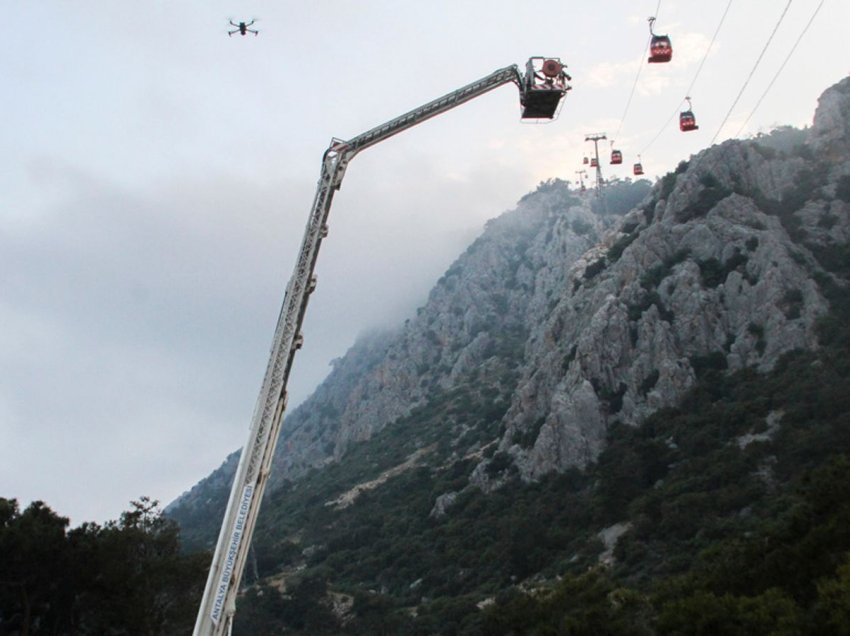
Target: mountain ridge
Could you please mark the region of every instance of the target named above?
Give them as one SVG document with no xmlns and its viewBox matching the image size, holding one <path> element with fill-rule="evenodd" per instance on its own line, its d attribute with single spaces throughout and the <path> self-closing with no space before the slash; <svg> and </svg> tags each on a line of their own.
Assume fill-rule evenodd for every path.
<svg viewBox="0 0 850 636">
<path fill-rule="evenodd" d="M 730 141 L 699 153 L 657 182 L 651 192 L 634 192 L 635 184 L 619 184 L 609 191 L 618 213 L 606 215 L 599 202 L 578 197 L 564 181 L 547 181 L 520 201 L 516 209 L 489 223 L 484 232 L 441 278 L 418 313 L 395 332 L 364 336 L 334 366 L 326 381 L 286 420 L 273 467 L 268 499 L 312 471 L 330 467 L 389 426 L 403 427 L 429 413 L 431 429 L 412 442 L 411 453 L 443 437 L 433 462 L 464 467 L 446 490 L 434 493 L 429 512 L 450 516 L 453 503 L 470 489 L 492 492 L 517 475 L 526 481 L 591 465 L 605 448 L 613 426 L 635 425 L 652 413 L 676 404 L 706 369 L 735 370 L 753 367 L 769 371 L 786 352 L 817 347 L 816 323 L 829 307 L 823 289 L 843 274 L 841 250 L 850 235 L 847 204 L 850 181 L 847 158 L 848 79 L 825 91 L 812 128 L 804 132 L 786 128 L 751 141 Z M 238 455 L 234 452 L 221 468 L 167 508 L 196 546 L 212 544 Z M 477 419 L 464 416 L 463 405 L 485 413 Z"/>
</svg>

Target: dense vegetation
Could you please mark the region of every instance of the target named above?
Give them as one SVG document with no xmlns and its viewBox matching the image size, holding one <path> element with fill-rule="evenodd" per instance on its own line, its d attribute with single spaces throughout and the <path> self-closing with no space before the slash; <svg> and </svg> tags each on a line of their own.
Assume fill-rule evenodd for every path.
<svg viewBox="0 0 850 636">
<path fill-rule="evenodd" d="M 34 502 L 21 512 L 16 500 L 0 498 L 0 634 L 18 634 L 22 636 L 78 634 L 95 636 L 128 634 L 157 636 L 186 634 L 191 632 L 210 558 L 205 552 L 183 557 L 179 551 L 179 534 L 175 524 L 161 515 L 156 502 L 143 497 L 116 521 L 101 526 L 90 522 L 69 531 L 69 520 L 58 515 L 42 502 Z"/>
<path fill-rule="evenodd" d="M 602 215 L 623 215 L 635 208 L 651 192 L 652 184 L 648 179 L 637 179 L 633 181 L 630 177 L 622 179 L 613 177 L 606 182 L 602 197 L 592 197 L 591 202 L 591 208 L 594 213 Z"/>
<path fill-rule="evenodd" d="M 436 423 L 450 418 L 491 439 L 500 413 L 468 388 L 455 390 L 353 450 L 350 460 L 310 474 L 304 481 L 273 494 L 256 539 L 257 579 L 241 603 L 235 633 L 260 633 L 268 624 L 306 634 L 850 634 L 850 369 L 850 301 L 845 291 L 827 283 L 833 309 L 820 325 L 821 350 L 787 354 L 770 374 L 747 370 L 728 375 L 720 357 L 694 361 L 701 377 L 679 407 L 658 412 L 638 427 L 613 426 L 606 451 L 589 470 L 552 476 L 530 485 L 511 477 L 510 463 L 494 455 L 489 469 L 508 478 L 508 483 L 488 496 L 463 488 L 476 459 L 458 457 L 456 448 L 443 447 Z M 360 494 L 348 508 L 333 506 L 343 484 L 363 483 L 418 452 L 413 467 Z M 600 530 L 618 527 L 624 531 L 607 559 Z M 457 493 L 445 515 L 432 514 L 435 500 L 442 493 Z"/>
</svg>

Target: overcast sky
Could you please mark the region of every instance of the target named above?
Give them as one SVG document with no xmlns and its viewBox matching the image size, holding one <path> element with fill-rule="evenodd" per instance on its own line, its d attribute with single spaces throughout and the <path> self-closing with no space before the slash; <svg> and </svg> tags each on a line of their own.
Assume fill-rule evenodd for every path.
<svg viewBox="0 0 850 636">
<path fill-rule="evenodd" d="M 307 219 L 323 153 L 332 137 L 348 138 L 508 64 L 522 64 L 531 55 L 559 56 L 570 66 L 574 88 L 554 124 L 521 124 L 516 89 L 508 85 L 362 153 L 351 165 L 333 210 L 318 266 L 319 284 L 305 319 L 305 345 L 296 359 L 291 384 L 292 406 L 304 399 L 361 331 L 397 324 L 421 305 L 436 280 L 491 219 L 547 178 L 576 179 L 588 133 L 615 133 L 626 163 L 612 174 L 626 177 L 639 151 L 648 176 L 654 179 L 711 142 L 736 136 L 820 2 L 795 0 L 725 127 L 719 129 L 785 8 L 785 0 L 736 0 L 690 93 L 700 130 L 682 135 L 673 116 L 684 99 L 728 2 L 661 1 L 655 31 L 670 34 L 675 49 L 672 64 L 642 64 L 655 0 L 558 1 L 428 0 L 219 1 L 3 0 L 4 34 L 0 42 L 3 132 L 0 153 L 0 494 L 24 505 L 39 498 L 76 524 L 114 519 L 142 494 L 168 503 L 218 466 L 227 454 L 244 444 L 280 305 Z M 808 125 L 821 92 L 850 71 L 843 38 L 850 19 L 850 2 L 827 0 L 784 71 L 740 135 L 750 135 L 780 124 Z M 228 21 L 256 18 L 260 36 L 227 37 Z M 627 112 L 626 105 L 640 67 L 640 78 Z"/>
</svg>

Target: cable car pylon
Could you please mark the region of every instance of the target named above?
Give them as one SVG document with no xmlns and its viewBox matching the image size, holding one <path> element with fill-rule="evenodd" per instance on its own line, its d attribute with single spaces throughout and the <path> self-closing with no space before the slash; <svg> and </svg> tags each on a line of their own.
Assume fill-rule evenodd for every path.
<svg viewBox="0 0 850 636">
<path fill-rule="evenodd" d="M 580 184 L 580 192 L 583 193 L 586 191 L 586 187 L 584 183 L 584 175 L 585 177 L 587 173 L 586 170 L 581 169 L 583 170 L 578 170 L 574 172 L 579 176 Z"/>
<path fill-rule="evenodd" d="M 605 133 L 595 133 L 586 135 L 585 141 L 594 141 L 594 156 L 591 161 L 591 167 L 596 167 L 596 192 L 597 196 L 601 196 L 604 181 L 599 160 L 598 142 L 601 140 L 607 140 L 607 137 Z"/>
</svg>

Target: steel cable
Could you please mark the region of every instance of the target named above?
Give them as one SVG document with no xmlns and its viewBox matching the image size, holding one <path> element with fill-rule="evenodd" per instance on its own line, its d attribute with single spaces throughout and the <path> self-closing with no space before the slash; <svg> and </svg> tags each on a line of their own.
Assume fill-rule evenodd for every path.
<svg viewBox="0 0 850 636">
<path fill-rule="evenodd" d="M 691 91 L 695 84 L 700 74 L 714 44 L 731 6 L 733 0 L 729 0 L 703 57 L 685 94 L 690 95 Z M 654 143 L 667 128 L 670 123 L 678 113 L 685 100 L 683 99 L 677 105 L 673 112 L 649 143 L 643 148 L 639 154 L 644 154 Z"/>
<path fill-rule="evenodd" d="M 795 42 L 785 59 L 748 116 L 738 131 L 735 136 L 739 137 L 741 133 L 757 110 L 794 53 L 797 47 L 814 20 L 819 11 L 826 0 L 822 0 L 817 7 Z"/>
<path fill-rule="evenodd" d="M 647 43 L 642 52 L 637 71 L 626 105 L 620 119 L 620 123 L 616 133 L 613 138 L 612 141 L 618 138 L 624 124 L 628 112 L 644 65 L 644 61 L 651 42 L 651 36 L 647 39 Z M 658 0 L 655 12 L 652 16 L 657 17 L 661 4 L 661 0 Z"/>
<path fill-rule="evenodd" d="M 742 87 L 732 104 L 709 145 L 713 145 L 738 102 L 740 98 L 758 67 L 765 53 L 783 20 L 793 0 L 788 1 L 781 15 L 756 61 Z"/>
</svg>

